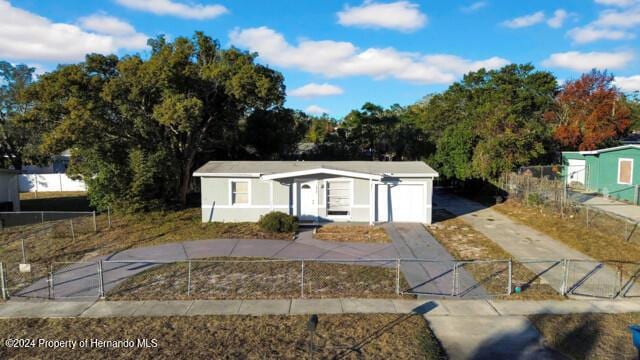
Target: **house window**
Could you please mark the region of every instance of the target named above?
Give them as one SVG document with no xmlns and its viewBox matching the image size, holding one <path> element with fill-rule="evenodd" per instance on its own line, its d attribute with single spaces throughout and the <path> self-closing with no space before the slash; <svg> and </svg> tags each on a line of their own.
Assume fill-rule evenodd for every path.
<svg viewBox="0 0 640 360">
<path fill-rule="evenodd" d="M 620 158 L 618 161 L 618 184 L 624 184 L 628 185 L 632 184 L 633 176 L 633 159 L 629 159 Z"/>
<path fill-rule="evenodd" d="M 249 205 L 249 181 L 231 181 L 231 205 Z"/>
<path fill-rule="evenodd" d="M 351 181 L 332 181 L 327 183 L 327 214 L 330 216 L 347 216 L 349 215 L 351 200 Z"/>
</svg>

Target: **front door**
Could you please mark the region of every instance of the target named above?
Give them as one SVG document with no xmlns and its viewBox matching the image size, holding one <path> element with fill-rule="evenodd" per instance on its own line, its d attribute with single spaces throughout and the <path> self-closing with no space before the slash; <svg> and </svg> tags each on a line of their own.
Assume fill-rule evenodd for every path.
<svg viewBox="0 0 640 360">
<path fill-rule="evenodd" d="M 299 219 L 302 221 L 316 221 L 318 214 L 318 206 L 317 181 L 313 180 L 315 181 L 305 182 L 300 184 L 300 214 Z"/>
</svg>

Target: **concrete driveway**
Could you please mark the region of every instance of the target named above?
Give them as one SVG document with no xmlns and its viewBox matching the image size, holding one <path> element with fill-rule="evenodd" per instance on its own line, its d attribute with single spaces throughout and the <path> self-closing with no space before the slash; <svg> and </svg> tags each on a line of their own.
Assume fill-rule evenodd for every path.
<svg viewBox="0 0 640 360">
<path fill-rule="evenodd" d="M 446 250 L 431 234 L 427 232 L 422 224 L 408 223 L 388 223 L 383 226 L 392 239 L 395 248 L 400 257 L 404 259 L 417 259 L 413 261 L 402 261 L 401 269 L 410 287 L 405 292 L 417 294 L 426 297 L 447 297 L 453 295 L 453 271 L 454 259 Z M 487 295 L 484 289 L 464 270 L 460 269 L 458 273 L 458 283 L 456 296 L 463 298 L 483 297 Z"/>
</svg>

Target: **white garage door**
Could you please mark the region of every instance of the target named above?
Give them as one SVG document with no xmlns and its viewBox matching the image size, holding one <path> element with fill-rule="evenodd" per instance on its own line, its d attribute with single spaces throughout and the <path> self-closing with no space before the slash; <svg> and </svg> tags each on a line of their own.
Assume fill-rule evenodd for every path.
<svg viewBox="0 0 640 360">
<path fill-rule="evenodd" d="M 424 201 L 424 186 L 420 184 L 404 184 L 400 185 L 378 185 L 378 204 L 377 221 L 412 222 L 424 222 L 425 205 Z"/>
<path fill-rule="evenodd" d="M 577 182 L 585 185 L 586 164 L 585 160 L 573 159 L 568 159 L 568 181 L 570 185 L 573 182 Z"/>
</svg>

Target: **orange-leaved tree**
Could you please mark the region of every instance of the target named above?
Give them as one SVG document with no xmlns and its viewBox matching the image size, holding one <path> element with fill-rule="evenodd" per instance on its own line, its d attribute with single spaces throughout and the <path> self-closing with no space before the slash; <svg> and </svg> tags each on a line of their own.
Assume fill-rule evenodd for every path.
<svg viewBox="0 0 640 360">
<path fill-rule="evenodd" d="M 591 72 L 583 74 L 579 79 L 567 82 L 557 96 L 555 109 L 545 115 L 546 119 L 554 125 L 554 137 L 562 147 L 568 150 L 592 150 L 611 144 L 626 132 L 631 123 L 631 112 L 623 100 L 623 95 L 613 84 L 614 77 L 605 71 L 592 70 Z"/>
</svg>

